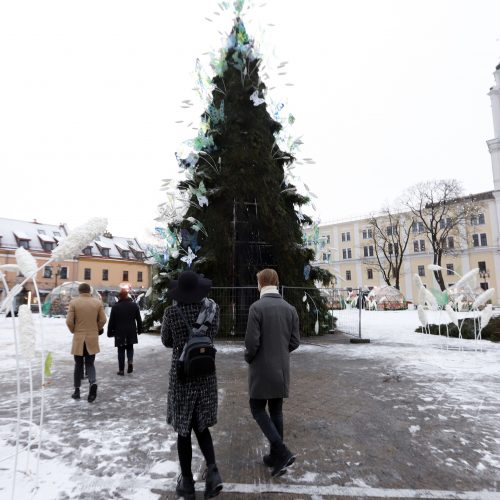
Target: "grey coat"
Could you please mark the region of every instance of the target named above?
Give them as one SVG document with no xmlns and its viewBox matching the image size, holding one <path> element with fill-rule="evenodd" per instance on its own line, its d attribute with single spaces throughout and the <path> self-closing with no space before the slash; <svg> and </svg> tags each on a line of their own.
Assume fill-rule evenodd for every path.
<svg viewBox="0 0 500 500">
<path fill-rule="evenodd" d="M 189 332 L 176 307 L 171 306 L 165 309 L 161 330 L 161 339 L 164 346 L 173 348 L 167 400 L 167 422 L 172 425 L 177 433 L 186 436 L 190 435 L 191 429 L 195 427 L 201 431 L 216 424 L 218 404 L 217 377 L 215 373 L 208 375 L 182 380 L 177 377 L 177 362 L 189 336 Z M 194 304 L 178 304 L 189 323 L 194 324 L 198 317 L 201 307 L 201 303 Z M 213 340 L 218 330 L 219 324 L 219 309 L 218 306 L 214 319 L 207 332 Z"/>
<path fill-rule="evenodd" d="M 245 340 L 245 359 L 249 364 L 249 398 L 258 399 L 288 398 L 289 393 L 290 369 L 289 353 L 298 348 L 300 343 L 298 315 L 296 309 L 284 300 L 278 292 L 265 295 L 250 307 Z"/>
</svg>

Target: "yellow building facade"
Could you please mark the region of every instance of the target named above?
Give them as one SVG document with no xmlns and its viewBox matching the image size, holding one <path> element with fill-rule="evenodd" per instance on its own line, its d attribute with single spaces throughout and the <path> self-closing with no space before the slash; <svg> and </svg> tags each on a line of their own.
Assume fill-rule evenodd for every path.
<svg viewBox="0 0 500 500">
<path fill-rule="evenodd" d="M 368 218 L 349 221 L 342 221 L 319 225 L 319 240 L 316 246 L 316 259 L 314 264 L 330 271 L 334 276 L 334 286 L 341 288 L 362 288 L 366 290 L 386 284 L 376 258 L 372 230 Z M 447 288 L 452 288 L 459 278 L 473 268 L 479 268 L 480 272 L 476 285 L 477 292 L 494 287 L 498 292 L 500 284 L 499 266 L 498 227 L 496 201 L 492 191 L 475 195 L 480 199 L 483 207 L 481 214 L 462 227 L 460 231 L 464 236 L 451 253 L 442 257 L 443 277 Z M 433 273 L 427 266 L 433 263 L 433 253 L 426 235 L 418 230 L 412 231 L 402 265 L 400 275 L 400 290 L 409 302 L 416 302 L 417 290 L 413 276 L 417 274 L 428 288 L 440 289 Z M 312 228 L 306 228 L 305 235 L 311 237 Z M 497 304 L 500 300 L 496 291 L 493 300 Z M 384 228 L 384 218 L 380 216 L 379 225 Z"/>
<path fill-rule="evenodd" d="M 117 237 L 107 233 L 93 241 L 73 259 L 45 264 L 50 259 L 52 251 L 60 239 L 65 237 L 71 232 L 65 224 L 54 225 L 40 223 L 35 220 L 30 222 L 11 219 L 0 218 L 0 266 L 6 264 L 16 264 L 15 252 L 17 248 L 24 247 L 35 259 L 40 270 L 37 274 L 37 282 L 42 299 L 53 289 L 62 283 L 75 281 L 88 283 L 102 296 L 104 301 L 112 303 L 111 299 L 118 292 L 120 284 L 127 283 L 135 293 L 144 293 L 151 286 L 151 265 L 147 262 L 145 249 L 135 238 Z M 3 273 L 9 288 L 23 281 L 23 277 L 17 273 L 4 268 Z M 32 282 L 26 283 L 23 295 L 32 292 L 32 304 L 37 302 Z M 6 295 L 1 284 L 0 300 Z"/>
</svg>

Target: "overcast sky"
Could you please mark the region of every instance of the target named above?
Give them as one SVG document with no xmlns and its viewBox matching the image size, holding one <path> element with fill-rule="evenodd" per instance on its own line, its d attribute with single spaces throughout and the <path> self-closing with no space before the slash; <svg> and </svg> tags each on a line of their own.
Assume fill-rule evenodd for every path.
<svg viewBox="0 0 500 500">
<path fill-rule="evenodd" d="M 197 133 L 185 126 L 190 120 L 182 112 L 200 115 L 204 108 L 181 109 L 183 99 L 195 100 L 194 70 L 197 57 L 222 45 L 218 29 L 231 30 L 230 17 L 213 16 L 218 2 L 209 0 L 155 1 L 0 1 L 0 161 L 1 177 L 0 216 L 53 223 L 66 222 L 73 227 L 86 221 L 89 216 L 107 216 L 112 234 L 142 238 L 154 228 L 158 202 L 162 202 L 161 179 L 176 177 L 178 168 L 173 154 Z M 318 197 L 317 214 L 324 221 L 370 213 L 395 197 L 410 184 L 433 178 L 458 178 L 469 193 L 493 189 L 490 158 L 485 141 L 494 136 L 488 90 L 494 83 L 492 73 L 500 60 L 500 0 L 370 0 L 348 1 L 320 0 L 268 0 L 267 5 L 255 9 L 244 21 L 272 65 L 287 60 L 287 75 L 271 76 L 267 83 L 275 100 L 281 100 L 296 119 L 292 132 L 303 139 L 301 156 L 314 158 L 317 164 L 298 168 L 299 175 Z"/>
</svg>

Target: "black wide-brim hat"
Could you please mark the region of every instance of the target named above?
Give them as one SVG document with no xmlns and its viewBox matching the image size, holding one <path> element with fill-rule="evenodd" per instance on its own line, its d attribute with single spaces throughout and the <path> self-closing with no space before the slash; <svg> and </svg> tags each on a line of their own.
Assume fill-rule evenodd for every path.
<svg viewBox="0 0 500 500">
<path fill-rule="evenodd" d="M 178 280 L 172 280 L 169 284 L 169 289 L 166 296 L 178 302 L 188 304 L 200 302 L 204 298 L 206 297 L 212 286 L 212 281 L 209 279 L 192 271 L 183 271 L 180 275 Z"/>
</svg>

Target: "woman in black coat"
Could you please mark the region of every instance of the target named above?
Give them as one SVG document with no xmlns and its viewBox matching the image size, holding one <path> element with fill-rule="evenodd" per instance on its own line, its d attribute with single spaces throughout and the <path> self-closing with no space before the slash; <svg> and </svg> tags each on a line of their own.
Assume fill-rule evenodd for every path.
<svg viewBox="0 0 500 500">
<path fill-rule="evenodd" d="M 205 299 L 211 287 L 211 281 L 191 271 L 184 271 L 179 277 L 179 281 L 172 281 L 167 296 L 175 300 L 176 304 L 167 308 L 164 314 L 161 330 L 162 343 L 167 347 L 172 347 L 172 361 L 169 380 L 167 412 L 167 422 L 173 426 L 178 435 L 177 446 L 181 470 L 176 489 L 177 494 L 187 500 L 195 499 L 194 483 L 191 468 L 192 451 L 191 431 L 194 431 L 207 465 L 205 492 L 205 499 L 217 496 L 222 489 L 222 481 L 217 468 L 213 443 L 209 428 L 216 424 L 218 401 L 216 373 L 189 378 L 179 377 L 177 373 L 177 363 L 190 334 L 190 330 L 182 316 L 183 315 L 191 327 L 197 321 L 200 311 L 204 311 L 203 323 L 207 318 L 210 324 L 206 333 L 213 341 L 219 327 L 219 309 L 213 300 Z"/>
<path fill-rule="evenodd" d="M 108 323 L 107 337 L 115 337 L 115 345 L 118 349 L 118 362 L 119 368 L 117 375 L 124 376 L 125 352 L 127 353 L 128 367 L 127 373 L 133 373 L 133 360 L 134 350 L 133 345 L 138 343 L 138 334 L 142 333 L 142 321 L 138 305 L 128 296 L 127 290 L 122 289 L 119 294 L 117 303 L 113 305 Z"/>
</svg>

